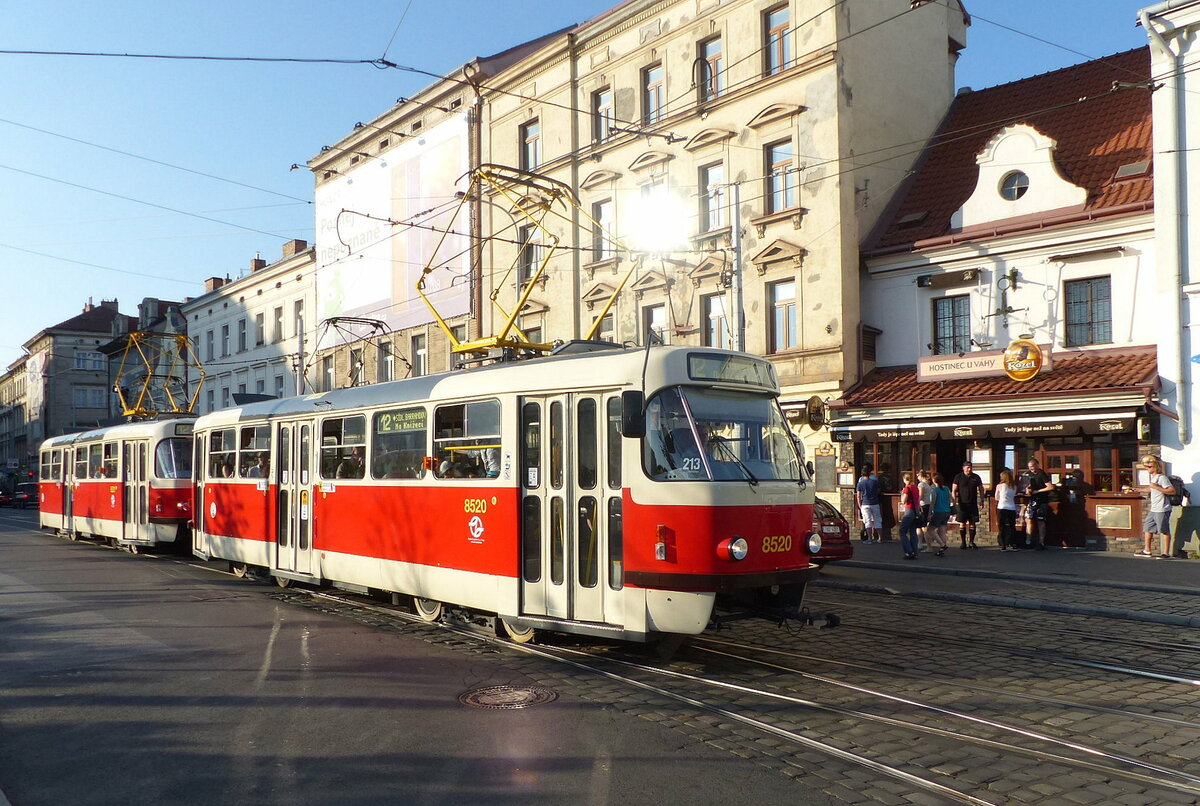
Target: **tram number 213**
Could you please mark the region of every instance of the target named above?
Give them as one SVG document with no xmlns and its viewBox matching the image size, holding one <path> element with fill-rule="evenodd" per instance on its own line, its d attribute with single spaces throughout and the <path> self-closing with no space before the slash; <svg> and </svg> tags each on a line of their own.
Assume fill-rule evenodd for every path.
<svg viewBox="0 0 1200 806">
<path fill-rule="evenodd" d="M 792 535 L 786 535 L 764 536 L 762 546 L 763 553 L 778 553 L 791 551 L 793 546 L 793 540 Z"/>
</svg>

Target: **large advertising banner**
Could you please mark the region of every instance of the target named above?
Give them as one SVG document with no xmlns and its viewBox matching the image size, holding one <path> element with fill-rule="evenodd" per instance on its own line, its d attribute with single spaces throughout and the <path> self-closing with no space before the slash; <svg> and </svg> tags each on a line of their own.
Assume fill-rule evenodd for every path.
<svg viewBox="0 0 1200 806">
<path fill-rule="evenodd" d="M 318 321 L 308 324 L 310 331 L 331 317 L 357 317 L 382 320 L 390 331 L 431 323 L 434 318 L 416 294 L 416 285 L 426 264 L 437 247 L 438 267 L 426 280 L 425 292 L 444 318 L 465 314 L 470 308 L 469 246 L 467 210 L 455 201 L 456 191 L 464 190 L 468 168 L 468 130 L 465 114 L 445 121 L 419 136 L 406 136 L 396 148 L 358 164 L 353 170 L 315 188 Z M 320 327 L 324 337 L 317 350 L 333 346 L 345 337 Z M 441 244 L 444 230 L 454 229 Z M 358 328 L 355 335 L 365 335 L 366 329 Z"/>
</svg>

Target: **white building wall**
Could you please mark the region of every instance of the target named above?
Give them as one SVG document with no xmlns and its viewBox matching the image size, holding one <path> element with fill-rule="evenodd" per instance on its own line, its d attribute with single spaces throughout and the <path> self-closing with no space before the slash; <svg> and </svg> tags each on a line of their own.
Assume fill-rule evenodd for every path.
<svg viewBox="0 0 1200 806">
<path fill-rule="evenodd" d="M 877 344 L 877 366 L 914 365 L 919 357 L 933 355 L 933 299 L 969 293 L 973 350 L 1001 349 L 1023 334 L 1031 334 L 1039 344 L 1052 344 L 1055 351 L 1066 350 L 1063 289 L 1066 281 L 1110 275 L 1112 292 L 1112 342 L 1092 347 L 1126 347 L 1156 343 L 1160 318 L 1159 299 L 1154 285 L 1155 247 L 1150 215 L 1142 215 L 1105 224 L 1089 224 L 1086 230 L 1042 232 L 1036 235 L 991 240 L 871 262 L 863 292 L 864 322 L 884 331 Z M 917 287 L 918 276 L 961 272 L 973 269 L 980 270 L 974 283 L 943 289 Z M 1017 272 L 1017 290 L 1001 291 L 1000 283 L 1014 268 Z M 992 315 L 1006 307 L 1014 310 L 1007 315 Z"/>
<path fill-rule="evenodd" d="M 197 399 L 196 411 L 203 413 L 232 404 L 232 396 L 243 383 L 250 394 L 256 391 L 255 378 L 264 380 L 266 394 L 275 395 L 276 376 L 283 376 L 285 397 L 296 393 L 296 359 L 299 349 L 299 340 L 296 335 L 296 302 L 303 302 L 305 349 L 309 351 L 316 325 L 308 320 L 317 307 L 313 277 L 313 250 L 309 248 L 230 282 L 180 306 L 187 321 L 187 331 L 199 362 L 203 365 L 207 377 Z M 278 306 L 284 311 L 281 340 L 274 340 L 274 311 Z M 261 312 L 264 317 L 264 344 L 256 344 L 256 316 Z M 246 350 L 239 350 L 238 335 L 239 320 L 246 320 Z M 223 355 L 222 327 L 229 327 L 229 351 Z M 212 332 L 213 354 L 210 360 L 208 351 L 208 332 Z M 213 392 L 211 405 L 208 391 Z"/>
<path fill-rule="evenodd" d="M 1172 0 L 1146 8 L 1138 15 L 1151 43 L 1152 74 L 1162 85 L 1153 93 L 1156 228 L 1161 259 L 1158 263 L 1159 321 L 1159 370 L 1163 385 L 1163 405 L 1180 415 L 1178 420 L 1163 417 L 1161 441 L 1163 457 L 1171 473 L 1183 477 L 1193 491 L 1200 486 L 1200 452 L 1197 448 L 1196 428 L 1200 413 L 1196 392 L 1200 366 L 1193 358 L 1200 356 L 1200 339 L 1195 332 L 1195 323 L 1200 322 L 1200 275 L 1193 269 L 1200 258 L 1200 240 L 1190 222 L 1190 212 L 1200 209 L 1200 90 L 1200 78 L 1192 66 L 1200 52 L 1200 1 Z"/>
</svg>

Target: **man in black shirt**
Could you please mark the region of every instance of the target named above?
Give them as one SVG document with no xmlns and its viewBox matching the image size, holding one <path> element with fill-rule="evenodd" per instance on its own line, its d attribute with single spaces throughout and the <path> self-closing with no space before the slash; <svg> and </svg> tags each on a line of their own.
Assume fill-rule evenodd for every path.
<svg viewBox="0 0 1200 806">
<path fill-rule="evenodd" d="M 1023 474 L 1022 485 L 1029 499 L 1026 507 L 1025 518 L 1026 530 L 1030 548 L 1042 551 L 1045 547 L 1044 542 L 1051 495 L 1056 488 L 1046 473 L 1041 469 L 1040 464 L 1036 459 L 1029 459 L 1027 467 L 1027 473 Z"/>
<path fill-rule="evenodd" d="M 976 530 L 980 515 L 980 504 L 983 497 L 983 483 L 981 477 L 974 473 L 971 461 L 967 460 L 963 464 L 962 472 L 953 479 L 951 491 L 952 499 L 956 505 L 956 513 L 960 528 L 961 549 L 969 548 L 976 549 Z"/>
</svg>

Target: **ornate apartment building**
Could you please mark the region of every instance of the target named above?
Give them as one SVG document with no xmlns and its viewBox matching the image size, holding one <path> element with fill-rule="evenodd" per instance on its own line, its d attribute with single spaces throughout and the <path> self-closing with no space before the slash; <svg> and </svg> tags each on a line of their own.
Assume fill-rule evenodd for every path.
<svg viewBox="0 0 1200 806">
<path fill-rule="evenodd" d="M 448 341 L 412 292 L 423 266 L 437 252 L 430 294 L 459 341 L 496 332 L 517 304 L 523 279 L 543 271 L 519 313 L 518 325 L 529 341 L 554 342 L 588 335 L 641 345 L 649 334 L 666 342 L 732 346 L 772 357 L 798 424 L 810 396 L 833 397 L 855 379 L 859 368 L 859 241 L 874 224 L 952 102 L 956 54 L 964 45 L 969 18 L 958 3 L 869 0 L 819 10 L 797 0 L 628 0 L 592 20 L 465 66 L 324 150 L 308 164 L 316 176 L 318 315 L 383 319 L 414 374 L 451 367 Z M 539 225 L 519 209 L 540 199 L 532 188 L 524 202 L 482 191 L 455 205 L 467 186 L 457 178 L 486 163 L 532 171 L 572 190 L 578 205 Z M 336 379 L 353 377 L 352 338 L 317 345 L 332 352 Z M 373 342 L 365 324 L 350 322 L 355 338 Z M 622 290 L 601 322 L 595 322 L 618 287 Z M 363 378 L 377 377 L 368 354 Z"/>
</svg>

